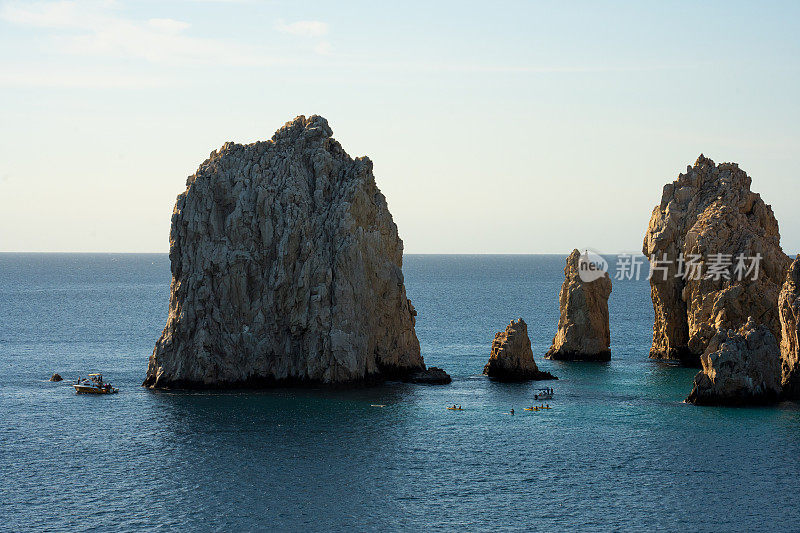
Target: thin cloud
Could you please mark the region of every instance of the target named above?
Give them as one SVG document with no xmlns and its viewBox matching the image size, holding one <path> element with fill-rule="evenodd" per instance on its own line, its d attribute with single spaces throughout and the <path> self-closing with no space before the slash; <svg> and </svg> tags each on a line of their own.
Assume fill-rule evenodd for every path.
<svg viewBox="0 0 800 533">
<path fill-rule="evenodd" d="M 148 62 L 166 64 L 265 65 L 278 63 L 253 47 L 221 40 L 195 37 L 188 33 L 190 23 L 173 19 L 157 18 L 144 21 L 120 17 L 112 13 L 105 3 L 68 1 L 5 4 L 0 10 L 0 19 L 21 26 L 51 30 L 50 45 L 60 52 L 89 56 L 142 59 Z"/>
<path fill-rule="evenodd" d="M 191 26 L 189 23 L 166 18 L 154 18 L 147 21 L 148 26 L 167 33 L 178 33 L 187 29 Z"/>
<path fill-rule="evenodd" d="M 327 35 L 329 27 L 327 23 L 319 21 L 299 21 L 288 24 L 281 20 L 276 25 L 276 29 L 283 33 L 304 37 L 320 37 Z"/>
<path fill-rule="evenodd" d="M 82 18 L 77 2 L 71 1 L 56 1 L 54 2 L 12 3 L 4 4 L 0 10 L 0 18 L 14 24 L 31 27 L 46 28 L 88 28 L 101 21 L 93 20 L 92 13 L 84 13 Z"/>
<path fill-rule="evenodd" d="M 315 46 L 314 50 L 317 54 L 322 55 L 328 56 L 332 54 L 332 46 L 330 42 L 326 41 L 322 41 Z"/>
<path fill-rule="evenodd" d="M 302 38 L 302 42 L 284 43 L 282 50 L 276 50 L 232 41 L 194 36 L 190 22 L 168 18 L 135 19 L 123 17 L 112 2 L 101 0 L 56 0 L 37 2 L 7 2 L 0 5 L 0 20 L 41 33 L 40 41 L 46 50 L 43 59 L 59 54 L 70 54 L 77 58 L 106 58 L 127 60 L 119 65 L 134 65 L 129 60 L 139 60 L 147 64 L 180 67 L 199 65 L 226 66 L 264 66 L 338 70 L 345 68 L 376 72 L 420 71 L 437 73 L 559 75 L 670 70 L 691 68 L 684 66 L 656 65 L 539 65 L 440 63 L 413 60 L 406 62 L 378 60 L 361 50 L 355 55 L 344 55 L 325 37 L 329 32 L 329 25 L 322 21 L 304 20 L 288 23 L 280 20 L 275 26 L 277 31 Z M 29 64 L 25 70 L 13 69 L 6 63 L 0 71 L 0 85 L 8 87 L 47 86 L 76 87 L 159 86 L 165 83 L 158 71 L 143 70 L 139 73 L 148 77 L 131 76 L 127 66 L 121 68 L 119 74 L 106 80 L 86 69 L 94 65 L 78 62 L 71 68 L 62 62 L 58 67 L 65 70 L 52 73 L 50 66 Z M 86 72 L 85 82 L 76 72 Z"/>
<path fill-rule="evenodd" d="M 0 69 L 0 87 L 22 89 L 44 87 L 52 87 L 66 89 L 151 89 L 174 85 L 174 80 L 162 77 L 110 71 L 106 69 L 101 70 L 80 70 L 48 67 L 44 68 L 16 67 Z"/>
<path fill-rule="evenodd" d="M 468 74 L 473 73 L 479 74 L 494 73 L 503 74 L 507 73 L 532 74 L 591 74 L 691 70 L 700 68 L 700 65 L 639 64 L 623 65 L 565 65 L 561 66 L 549 65 L 523 65 L 444 63 L 421 61 L 380 61 L 369 59 L 361 59 L 359 56 L 337 54 L 337 61 L 326 60 L 325 65 L 339 69 L 344 68 L 363 70 L 401 72 L 447 72 Z"/>
<path fill-rule="evenodd" d="M 434 70 L 447 70 L 457 72 L 496 73 L 595 73 L 622 72 L 639 72 L 669 70 L 681 70 L 689 68 L 685 66 L 643 65 L 620 66 L 608 65 L 599 65 L 595 66 L 583 65 L 563 66 L 491 65 L 439 65 L 429 67 Z"/>
</svg>

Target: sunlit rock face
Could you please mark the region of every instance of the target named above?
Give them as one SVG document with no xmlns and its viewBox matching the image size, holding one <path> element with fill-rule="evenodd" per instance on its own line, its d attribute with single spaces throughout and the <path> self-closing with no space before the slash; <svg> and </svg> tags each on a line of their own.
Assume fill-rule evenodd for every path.
<svg viewBox="0 0 800 533">
<path fill-rule="evenodd" d="M 515 381 L 557 379 L 549 373 L 540 371 L 535 362 L 527 329 L 527 325 L 521 318 L 516 321 L 512 320 L 505 330 L 496 334 L 492 344 L 489 361 L 484 368 L 483 374 L 501 381 Z"/>
<path fill-rule="evenodd" d="M 403 246 L 384 197 L 376 185 L 369 158 L 351 158 L 334 138 L 325 118 L 300 116 L 279 129 L 271 140 L 245 145 L 228 143 L 213 153 L 187 181 L 187 189 L 177 199 L 171 223 L 170 248 L 172 279 L 168 321 L 150 359 L 145 385 L 152 387 L 215 387 L 284 384 L 342 384 L 394 378 L 424 380 L 425 367 L 415 331 L 415 309 L 407 298 L 401 269 Z M 439 374 L 430 379 L 446 382 Z"/>
<path fill-rule="evenodd" d="M 779 297 L 778 303 L 781 325 L 781 353 L 782 375 L 781 379 L 784 395 L 791 399 L 800 399 L 800 346 L 797 345 L 800 338 L 800 258 L 795 258 L 789 269 Z"/>
<path fill-rule="evenodd" d="M 612 283 L 607 273 L 602 277 L 589 281 L 582 281 L 579 270 L 581 254 L 576 248 L 567 258 L 564 271 L 565 279 L 562 285 L 559 298 L 560 310 L 560 318 L 557 331 L 546 357 L 550 359 L 563 360 L 607 361 L 611 359 L 608 299 L 612 291 Z"/>
<path fill-rule="evenodd" d="M 776 301 L 790 260 L 781 250 L 778 224 L 770 206 L 756 193 L 750 190 L 751 178 L 734 163 L 717 164 L 701 155 L 686 172 L 664 187 L 661 202 L 653 211 L 643 245 L 643 253 L 649 258 L 666 261 L 657 265 L 665 269 L 652 272 L 651 292 L 655 315 L 650 357 L 679 360 L 695 366 L 718 329 L 739 329 L 751 315 L 758 322 L 765 325 L 777 339 L 781 333 Z M 694 257 L 700 269 L 700 279 L 691 279 L 694 268 L 678 260 L 690 261 Z M 712 264 L 727 265 L 723 276 L 711 270 Z M 751 269 L 757 263 L 757 273 Z"/>
<path fill-rule="evenodd" d="M 770 403 L 778 401 L 781 391 L 781 369 L 778 342 L 770 330 L 764 324 L 758 324 L 752 318 L 737 330 L 719 330 L 712 339 L 701 358 L 702 370 L 695 378 L 693 389 L 686 400 L 699 405 L 748 405 Z"/>
</svg>

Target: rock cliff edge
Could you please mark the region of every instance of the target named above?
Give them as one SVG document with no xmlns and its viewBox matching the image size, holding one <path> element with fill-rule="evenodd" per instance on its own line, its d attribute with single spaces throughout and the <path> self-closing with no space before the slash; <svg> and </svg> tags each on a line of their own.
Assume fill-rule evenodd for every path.
<svg viewBox="0 0 800 533">
<path fill-rule="evenodd" d="M 800 348 L 799 344 L 800 334 L 800 256 L 794 260 L 789 269 L 778 300 L 779 312 L 782 330 L 781 337 L 782 386 L 784 396 L 790 399 L 800 399 Z"/>
<path fill-rule="evenodd" d="M 758 324 L 764 324 L 775 337 L 779 338 L 781 329 L 778 317 L 777 298 L 790 260 L 781 250 L 778 224 L 772 210 L 757 193 L 751 191 L 751 178 L 734 163 L 718 164 L 702 155 L 686 172 L 664 187 L 661 202 L 653 211 L 643 245 L 643 253 L 655 263 L 650 283 L 655 317 L 650 355 L 654 358 L 677 359 L 695 366 L 718 330 L 740 329 L 751 315 Z"/>
<path fill-rule="evenodd" d="M 712 339 L 701 359 L 702 369 L 695 378 L 693 389 L 687 399 L 688 402 L 703 405 L 746 405 L 772 403 L 778 400 L 781 391 L 779 349 L 777 340 L 767 326 L 750 319 L 737 330 L 719 330 Z"/>
</svg>

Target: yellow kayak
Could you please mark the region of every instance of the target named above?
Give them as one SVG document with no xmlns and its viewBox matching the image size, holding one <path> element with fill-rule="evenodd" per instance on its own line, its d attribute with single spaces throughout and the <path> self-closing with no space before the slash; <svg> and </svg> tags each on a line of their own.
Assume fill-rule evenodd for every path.
<svg viewBox="0 0 800 533">
<path fill-rule="evenodd" d="M 448 410 L 463 411 L 465 409 L 461 408 L 447 407 L 447 411 Z"/>
</svg>

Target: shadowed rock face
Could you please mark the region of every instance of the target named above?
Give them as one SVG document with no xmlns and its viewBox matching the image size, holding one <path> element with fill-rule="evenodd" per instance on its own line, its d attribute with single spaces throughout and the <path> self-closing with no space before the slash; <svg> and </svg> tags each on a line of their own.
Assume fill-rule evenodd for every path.
<svg viewBox="0 0 800 533">
<path fill-rule="evenodd" d="M 505 330 L 496 334 L 491 349 L 489 361 L 485 366 L 483 373 L 488 376 L 503 381 L 513 381 L 557 379 L 549 373 L 540 371 L 535 363 L 527 330 L 527 325 L 521 318 L 515 321 L 512 320 Z"/>
<path fill-rule="evenodd" d="M 800 399 L 800 348 L 797 343 L 800 338 L 800 257 L 794 260 L 789 269 L 778 300 L 778 305 L 782 330 L 781 335 L 781 351 L 782 373 L 781 381 L 783 388 L 784 395 L 791 399 Z"/>
<path fill-rule="evenodd" d="M 565 279 L 562 285 L 559 298 L 560 308 L 560 318 L 558 328 L 551 347 L 545 357 L 550 359 L 563 360 L 607 361 L 611 359 L 608 299 L 612 291 L 612 283 L 607 273 L 602 277 L 593 281 L 585 282 L 581 279 L 579 272 L 580 252 L 576 248 L 567 258 L 564 271 Z"/>
<path fill-rule="evenodd" d="M 778 224 L 769 205 L 765 204 L 760 195 L 750 190 L 751 180 L 735 163 L 723 163 L 719 165 L 701 155 L 693 166 L 664 188 L 661 203 L 654 209 L 643 244 L 643 253 L 658 260 L 667 257 L 666 279 L 661 271 L 655 271 L 650 283 L 655 316 L 650 357 L 681 360 L 688 364 L 696 364 L 718 329 L 739 329 L 751 315 L 757 323 L 765 324 L 776 338 L 781 334 L 776 301 L 790 259 L 781 251 Z M 699 255 L 703 264 L 703 279 L 685 279 L 679 275 L 678 257 L 686 258 Z M 758 278 L 753 281 L 752 272 L 742 280 L 737 280 L 736 265 L 739 254 L 749 258 L 760 254 Z M 732 263 L 727 272 L 728 279 L 705 278 L 709 264 L 713 263 L 715 257 L 729 259 Z"/>
<path fill-rule="evenodd" d="M 188 180 L 186 191 L 178 196 L 172 218 L 170 245 L 172 279 L 168 321 L 150 359 L 145 385 L 152 387 L 216 387 L 306 383 L 341 384 L 393 378 L 424 377 L 425 367 L 414 327 L 416 312 L 406 296 L 402 271 L 402 243 L 384 197 L 376 186 L 371 161 L 365 157 L 352 159 L 332 137 L 332 131 L 324 117 L 298 117 L 285 125 L 268 141 L 245 145 L 228 143 L 213 153 Z"/>
<path fill-rule="evenodd" d="M 701 359 L 702 369 L 695 378 L 693 389 L 686 401 L 701 405 L 744 405 L 770 403 L 778 400 L 781 390 L 780 379 L 781 375 L 778 343 L 771 331 L 764 324 L 757 324 L 751 317 L 747 323 L 737 330 L 719 330 L 712 339 Z"/>
</svg>

